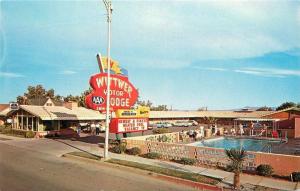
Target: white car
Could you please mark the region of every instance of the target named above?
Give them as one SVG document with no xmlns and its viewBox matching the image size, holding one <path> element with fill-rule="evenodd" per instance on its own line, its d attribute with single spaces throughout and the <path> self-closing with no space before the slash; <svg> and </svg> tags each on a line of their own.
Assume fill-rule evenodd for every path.
<svg viewBox="0 0 300 191">
<path fill-rule="evenodd" d="M 194 120 L 189 120 L 188 122 L 190 126 L 197 126 L 198 124 L 198 122 Z"/>
<path fill-rule="evenodd" d="M 193 125 L 191 124 L 190 124 L 186 121 L 177 121 L 173 124 L 176 126 L 183 127 L 188 127 Z"/>
<path fill-rule="evenodd" d="M 172 124 L 168 122 L 158 122 L 157 124 L 156 122 L 156 127 L 159 128 L 167 128 L 172 127 Z"/>
</svg>

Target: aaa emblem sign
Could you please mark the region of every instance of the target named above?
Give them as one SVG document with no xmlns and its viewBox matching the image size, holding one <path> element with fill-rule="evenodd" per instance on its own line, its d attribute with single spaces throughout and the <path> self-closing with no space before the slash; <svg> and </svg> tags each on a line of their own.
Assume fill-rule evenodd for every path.
<svg viewBox="0 0 300 191">
<path fill-rule="evenodd" d="M 135 103 L 138 97 L 138 92 L 136 88 L 129 82 L 128 77 L 124 76 L 111 74 L 110 77 L 110 111 L 114 111 L 118 109 L 128 109 L 132 107 Z M 86 96 L 85 102 L 88 107 L 94 110 L 105 111 L 106 107 L 107 89 L 108 82 L 107 73 L 98 73 L 100 74 L 93 75 L 90 79 L 90 85 L 93 89 L 92 93 Z"/>
</svg>

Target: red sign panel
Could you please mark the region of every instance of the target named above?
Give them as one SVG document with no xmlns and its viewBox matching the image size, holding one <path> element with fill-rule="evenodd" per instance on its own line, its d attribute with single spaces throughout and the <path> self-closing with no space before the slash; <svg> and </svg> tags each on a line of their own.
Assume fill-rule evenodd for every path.
<svg viewBox="0 0 300 191">
<path fill-rule="evenodd" d="M 118 75 L 110 74 L 110 111 L 114 111 L 118 109 L 128 109 L 132 107 L 135 103 L 138 97 L 138 92 L 136 88 L 129 82 L 128 77 Z M 85 101 L 86 105 L 93 110 L 104 111 L 106 110 L 107 87 L 107 73 L 98 73 L 100 74 L 93 75 L 90 79 L 90 84 L 93 89 L 92 93 L 86 96 Z"/>
<path fill-rule="evenodd" d="M 110 125 L 110 132 L 113 133 L 125 133 L 142 131 L 146 131 L 148 127 L 148 118 L 115 118 L 111 120 Z"/>
</svg>

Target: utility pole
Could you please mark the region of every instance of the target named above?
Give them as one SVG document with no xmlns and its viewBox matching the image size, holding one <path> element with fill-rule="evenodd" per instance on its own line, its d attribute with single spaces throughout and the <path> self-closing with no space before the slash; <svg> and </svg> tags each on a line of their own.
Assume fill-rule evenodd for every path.
<svg viewBox="0 0 300 191">
<path fill-rule="evenodd" d="M 106 8 L 107 12 L 108 33 L 108 38 L 107 57 L 107 88 L 106 107 L 106 125 L 105 138 L 104 155 L 104 159 L 107 160 L 109 158 L 108 153 L 109 132 L 110 116 L 109 118 L 110 110 L 110 67 L 111 61 L 110 54 L 111 36 L 111 22 L 112 10 L 111 0 L 103 0 L 103 2 Z"/>
</svg>

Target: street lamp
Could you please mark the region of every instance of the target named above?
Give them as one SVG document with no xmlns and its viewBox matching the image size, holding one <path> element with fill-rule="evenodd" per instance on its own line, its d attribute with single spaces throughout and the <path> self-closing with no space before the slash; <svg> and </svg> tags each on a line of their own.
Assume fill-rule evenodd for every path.
<svg viewBox="0 0 300 191">
<path fill-rule="evenodd" d="M 108 33 L 108 38 L 107 57 L 107 88 L 106 107 L 106 125 L 105 138 L 104 155 L 104 159 L 108 159 L 108 149 L 109 133 L 109 129 L 110 117 L 109 119 L 110 107 L 110 64 L 111 60 L 110 55 L 110 43 L 111 27 L 111 22 L 112 10 L 111 0 L 103 0 L 103 2 L 106 8 L 107 12 Z"/>
</svg>

